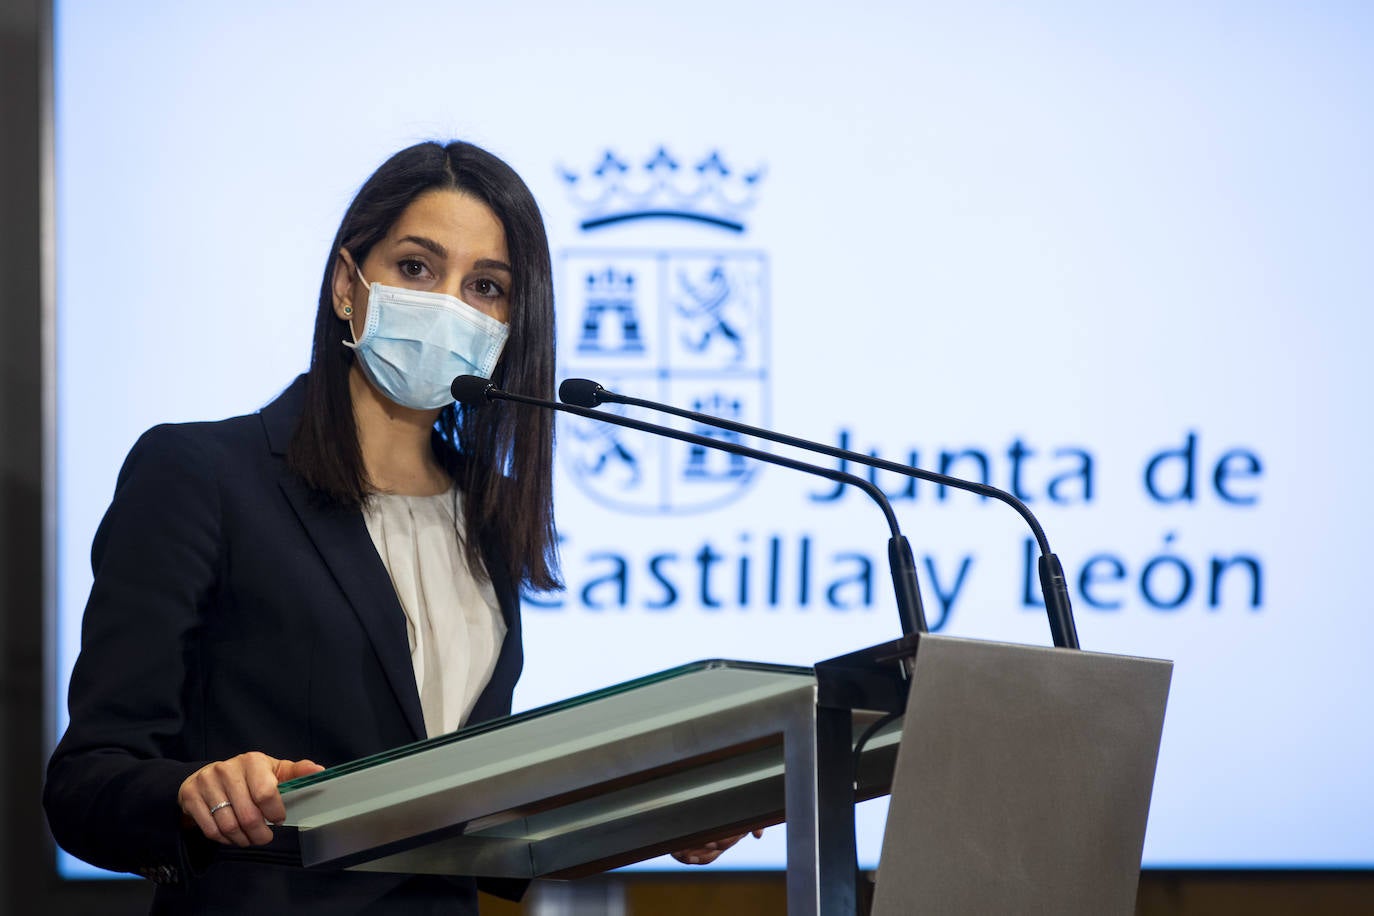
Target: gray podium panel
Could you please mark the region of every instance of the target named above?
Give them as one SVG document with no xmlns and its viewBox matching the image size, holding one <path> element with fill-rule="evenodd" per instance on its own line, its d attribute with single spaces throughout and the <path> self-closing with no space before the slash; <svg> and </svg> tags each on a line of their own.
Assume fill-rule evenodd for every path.
<svg viewBox="0 0 1374 916">
<path fill-rule="evenodd" d="M 922 635 L 918 640 L 905 719 L 874 898 L 873 916 L 909 916 L 913 914 L 1052 914 L 1056 916 L 1105 916 L 1134 913 L 1144 835 L 1172 666 L 1164 661 Z"/>
</svg>

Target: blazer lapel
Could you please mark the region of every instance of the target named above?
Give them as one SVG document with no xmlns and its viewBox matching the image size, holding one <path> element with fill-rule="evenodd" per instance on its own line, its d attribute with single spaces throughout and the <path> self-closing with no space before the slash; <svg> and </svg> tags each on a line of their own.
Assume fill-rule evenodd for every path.
<svg viewBox="0 0 1374 916">
<path fill-rule="evenodd" d="M 293 509 L 368 635 L 407 723 L 418 740 L 427 737 L 409 650 L 404 614 L 388 574 L 373 544 L 360 510 L 324 504 L 294 474 L 284 468 L 278 482 Z M 299 379 L 279 398 L 260 412 L 272 452 L 283 456 L 303 400 L 303 379 Z"/>
</svg>

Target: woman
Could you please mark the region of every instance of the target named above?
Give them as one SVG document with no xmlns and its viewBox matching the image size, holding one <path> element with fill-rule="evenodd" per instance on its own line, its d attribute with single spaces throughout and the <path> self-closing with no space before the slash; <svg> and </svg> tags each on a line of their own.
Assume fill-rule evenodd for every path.
<svg viewBox="0 0 1374 916">
<path fill-rule="evenodd" d="M 60 845 L 94 864 L 156 878 L 155 912 L 430 912 L 476 912 L 473 881 L 347 873 L 315 874 L 235 854 L 254 846 L 289 848 L 293 832 L 268 826 L 285 816 L 277 782 L 506 713 L 521 664 L 519 590 L 557 587 L 551 499 L 552 421 L 546 412 L 512 409 L 460 411 L 445 392 L 454 374 L 482 373 L 514 391 L 551 392 L 554 368 L 551 267 L 542 221 L 530 191 L 506 164 L 472 145 L 425 143 L 391 157 L 362 187 L 337 232 L 323 276 L 310 370 L 258 414 L 217 422 L 156 427 L 133 446 L 93 545 L 94 582 L 83 622 L 83 647 L 69 686 L 70 724 L 50 763 L 44 805 Z"/>
<path fill-rule="evenodd" d="M 478 373 L 516 392 L 551 392 L 554 372 L 553 297 L 548 246 L 538 208 L 520 177 L 494 156 L 467 143 L 424 143 L 395 154 L 360 189 L 334 239 L 322 283 L 309 371 L 258 414 L 217 422 L 156 427 L 132 448 L 92 548 L 94 580 L 69 693 L 70 724 L 49 765 L 44 804 L 58 844 L 95 865 L 142 874 L 159 882 L 153 912 L 476 913 L 473 880 L 307 871 L 272 863 L 293 859 L 295 832 L 270 826 L 285 817 L 279 782 L 508 713 L 522 663 L 519 593 L 558 587 L 551 499 L 552 414 L 505 404 L 499 409 L 459 410 L 447 392 L 454 376 Z M 737 837 L 677 854 L 681 861 L 709 863 Z M 521 884 L 493 883 L 493 892 L 521 891 Z"/>
</svg>

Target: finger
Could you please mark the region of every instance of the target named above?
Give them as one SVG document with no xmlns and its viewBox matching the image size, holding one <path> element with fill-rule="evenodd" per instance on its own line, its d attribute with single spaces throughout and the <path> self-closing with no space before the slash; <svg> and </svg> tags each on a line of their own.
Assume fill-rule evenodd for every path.
<svg viewBox="0 0 1374 916">
<path fill-rule="evenodd" d="M 254 801 L 246 780 L 245 761 L 235 760 L 238 765 L 229 770 L 226 787 L 231 807 L 223 810 L 218 814 L 228 811 L 233 813 L 235 825 L 226 830 L 223 819 L 216 820 L 229 838 L 239 846 L 260 845 L 269 842 L 272 837 L 271 829 L 267 827 L 264 816 Z"/>
<path fill-rule="evenodd" d="M 188 787 L 194 776 L 183 783 L 181 805 L 183 812 L 190 817 L 197 827 L 207 839 L 222 844 L 227 845 L 231 842 L 222 834 L 213 816 L 201 796 Z"/>
<path fill-rule="evenodd" d="M 260 793 L 255 789 L 254 797 L 264 814 L 269 826 L 275 826 L 285 820 L 286 816 L 285 806 L 280 793 L 280 783 L 321 772 L 326 768 L 311 760 L 294 761 L 282 759 L 273 761 L 272 771 L 273 775 L 270 793 L 265 791 Z"/>
<path fill-rule="evenodd" d="M 227 792 L 222 786 L 220 770 L 223 762 L 208 765 L 195 773 L 183 783 L 182 794 L 184 798 L 183 809 L 191 814 L 208 838 L 226 845 L 232 845 L 232 840 L 225 835 L 219 814 L 222 809 L 221 802 L 227 802 Z"/>
<path fill-rule="evenodd" d="M 321 765 L 309 759 L 300 761 L 278 760 L 275 769 L 278 782 L 283 782 L 320 772 L 326 768 Z"/>
<path fill-rule="evenodd" d="M 234 843 L 230 830 L 238 824 L 232 815 L 229 792 L 226 786 L 226 762 L 220 761 L 203 767 L 184 782 L 182 788 L 183 810 L 192 815 L 207 837 L 228 844 Z M 204 818 L 199 815 L 203 810 Z"/>
<path fill-rule="evenodd" d="M 202 796 L 202 803 L 206 805 L 211 817 L 218 832 L 228 844 L 242 846 L 248 845 L 246 839 L 243 835 L 234 812 L 233 803 L 228 797 L 228 791 L 223 789 L 209 789 L 213 793 L 211 797 L 220 799 L 212 804 L 206 796 Z"/>
<path fill-rule="evenodd" d="M 235 814 L 232 801 L 225 800 L 229 803 L 217 802 L 209 807 L 211 816 L 218 831 L 227 843 L 241 847 L 249 845 Z"/>
<path fill-rule="evenodd" d="M 743 839 L 748 834 L 740 834 L 711 841 L 701 846 L 673 853 L 673 857 L 684 864 L 697 865 L 709 864 L 717 859 L 720 855 Z M 755 836 L 761 835 L 762 829 L 753 831 Z"/>
<path fill-rule="evenodd" d="M 279 822 L 285 819 L 285 810 L 278 787 L 278 774 L 281 762 L 268 757 L 258 760 L 250 761 L 245 770 L 245 779 L 247 788 L 252 800 L 268 824 Z M 271 835 L 269 829 L 268 834 L 269 840 Z"/>
<path fill-rule="evenodd" d="M 752 831 L 752 836 L 756 839 L 761 839 L 764 834 L 764 828 L 759 828 Z"/>
<path fill-rule="evenodd" d="M 710 842 L 705 845 L 707 849 L 716 851 L 718 853 L 727 850 L 739 842 L 746 834 L 740 834 Z"/>
</svg>

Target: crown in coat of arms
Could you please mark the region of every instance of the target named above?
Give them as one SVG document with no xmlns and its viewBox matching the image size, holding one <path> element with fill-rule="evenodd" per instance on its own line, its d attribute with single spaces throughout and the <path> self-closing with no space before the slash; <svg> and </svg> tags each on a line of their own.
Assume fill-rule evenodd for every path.
<svg viewBox="0 0 1374 916">
<path fill-rule="evenodd" d="M 661 145 L 651 157 L 636 167 L 608 148 L 592 168 L 579 172 L 563 167 L 559 171 L 570 197 L 583 210 L 582 229 L 587 230 L 638 219 L 678 219 L 704 223 L 735 232 L 744 231 L 743 215 L 755 204 L 758 187 L 765 173 L 762 165 L 748 172 L 732 168 L 715 149 L 695 163 L 683 164 Z"/>
</svg>

